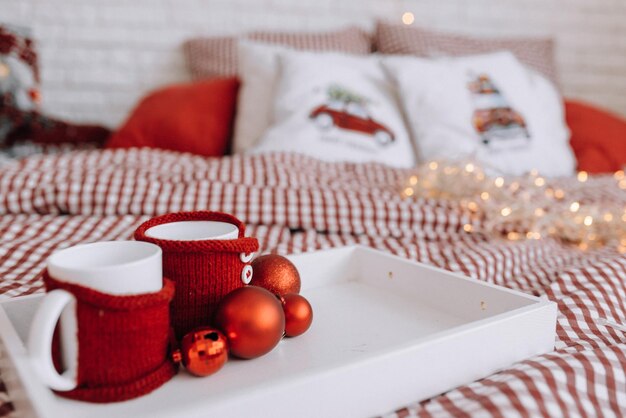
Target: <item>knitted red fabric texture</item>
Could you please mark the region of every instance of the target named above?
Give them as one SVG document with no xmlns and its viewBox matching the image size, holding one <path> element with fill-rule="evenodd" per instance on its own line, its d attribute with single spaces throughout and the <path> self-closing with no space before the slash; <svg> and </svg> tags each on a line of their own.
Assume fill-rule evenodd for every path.
<svg viewBox="0 0 626 418">
<path fill-rule="evenodd" d="M 177 367 L 170 359 L 170 320 L 169 306 L 174 294 L 174 283 L 164 278 L 164 285 L 161 291 L 149 294 L 126 296 L 115 296 L 103 293 L 78 285 L 58 281 L 44 272 L 44 281 L 47 290 L 62 289 L 73 294 L 76 299 L 78 354 L 77 386 L 74 390 L 57 393 L 61 396 L 84 401 L 103 403 L 121 401 L 138 397 L 148 393 L 162 385 L 177 373 Z M 53 352 L 59 353 L 58 346 Z"/>
<path fill-rule="evenodd" d="M 181 212 L 161 216 L 151 219 L 139 226 L 134 235 L 136 240 L 153 243 L 161 247 L 163 252 L 163 273 L 176 283 L 176 292 L 172 306 L 172 323 L 177 339 L 181 338 L 188 332 L 200 326 L 206 326 L 210 324 L 213 311 L 224 296 L 236 289 L 245 285 L 241 277 L 243 268 L 250 263 L 241 260 L 240 253 L 249 254 L 258 250 L 258 241 L 254 238 L 244 238 L 245 225 L 232 215 L 218 212 L 200 211 L 196 212 Z M 156 239 L 146 236 L 145 232 L 153 226 L 180 221 L 195 221 L 215 221 L 226 222 L 236 225 L 239 230 L 239 238 L 231 240 L 214 240 L 180 241 Z"/>
</svg>

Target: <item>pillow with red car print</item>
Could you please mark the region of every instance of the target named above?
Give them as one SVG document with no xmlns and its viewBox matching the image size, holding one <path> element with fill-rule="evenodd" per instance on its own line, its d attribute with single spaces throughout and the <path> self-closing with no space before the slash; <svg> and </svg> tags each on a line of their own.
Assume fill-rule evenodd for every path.
<svg viewBox="0 0 626 418">
<path fill-rule="evenodd" d="M 302 153 L 325 161 L 378 162 L 397 167 L 412 167 L 416 161 L 408 133 L 404 123 L 394 87 L 386 77 L 378 58 L 357 56 L 335 53 L 316 53 L 282 50 L 279 55 L 279 78 L 274 94 L 273 123 L 265 132 L 258 143 L 250 152 L 255 153 L 277 151 Z"/>
</svg>

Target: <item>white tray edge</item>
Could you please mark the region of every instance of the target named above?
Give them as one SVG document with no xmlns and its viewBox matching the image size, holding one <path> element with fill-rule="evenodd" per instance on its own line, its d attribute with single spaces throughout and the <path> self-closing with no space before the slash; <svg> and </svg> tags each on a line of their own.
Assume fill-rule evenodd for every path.
<svg viewBox="0 0 626 418">
<path fill-rule="evenodd" d="M 497 288 L 532 300 L 534 304 L 439 333 L 425 341 L 415 341 L 387 352 L 364 358 L 360 361 L 320 373 L 315 377 L 318 394 L 333 386 L 325 383 L 336 379 L 336 371 L 341 370 L 346 382 L 367 382 L 368 377 L 384 366 L 389 367 L 389 359 L 393 358 L 396 365 L 403 364 L 402 369 L 410 366 L 430 345 L 430 350 L 455 338 L 474 333 L 478 339 L 481 334 L 496 327 L 505 332 L 515 328 L 519 338 L 532 339 L 532 348 L 522 356 L 515 355 L 488 371 L 489 374 L 525 358 L 551 351 L 554 346 L 557 306 L 554 302 L 480 281 L 481 285 Z M 24 347 L 0 302 L 0 333 L 5 347 L 3 351 L 8 358 L 0 363 L 0 367 L 12 400 L 22 416 L 55 416 L 53 411 L 43 409 L 47 399 L 54 400 L 53 393 L 28 377 L 33 371 L 28 363 Z M 399 382 L 393 393 L 386 393 L 377 411 L 358 409 L 359 399 L 366 395 L 356 387 L 341 394 L 355 408 L 341 412 L 350 416 L 380 414 L 422 398 L 431 397 L 449 388 L 454 381 L 433 382 L 429 393 L 416 393 L 412 388 L 411 381 L 406 378 L 404 382 Z M 256 392 L 251 396 L 271 398 L 279 387 L 283 400 L 289 396 L 298 400 L 298 408 L 302 411 L 309 411 L 311 416 L 339 416 L 338 410 L 328 410 L 315 399 L 302 398 L 298 388 L 302 385 L 312 385 L 311 378 L 278 382 L 271 389 Z M 404 262 L 414 262 L 405 258 L 385 253 L 362 246 L 354 246 L 320 251 L 345 252 L 362 252 L 373 253 Z M 488 375 L 477 365 L 469 365 L 475 367 L 466 367 L 460 381 L 457 375 L 458 385 Z M 236 416 L 247 411 L 238 409 L 236 404 L 224 403 L 223 416 Z M 521 325 L 533 318 L 543 321 L 542 334 Z M 463 280 L 476 281 L 465 276 L 422 264 L 426 268 L 451 274 Z M 287 416 L 290 404 L 286 403 L 275 410 L 282 416 Z M 326 395 L 331 399 L 338 394 L 330 390 Z M 304 253 L 290 256 L 295 259 L 309 255 Z M 495 347 L 482 347 L 483 350 L 497 351 Z M 553 318 L 552 324 L 546 324 L 546 318 Z M 7 359 L 17 366 L 6 364 Z M 31 295 L 23 298 L 37 297 L 42 295 Z M 31 403 L 28 398 L 39 400 Z M 0 301 L 5 303 L 11 300 Z M 284 414 L 279 413 L 284 409 Z"/>
</svg>

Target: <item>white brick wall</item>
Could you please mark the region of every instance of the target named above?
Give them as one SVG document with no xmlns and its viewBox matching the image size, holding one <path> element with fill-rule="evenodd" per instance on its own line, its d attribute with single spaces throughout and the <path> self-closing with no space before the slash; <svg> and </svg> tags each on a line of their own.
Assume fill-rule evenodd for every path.
<svg viewBox="0 0 626 418">
<path fill-rule="evenodd" d="M 49 113 L 79 121 L 100 121 L 112 126 L 119 124 L 139 97 L 156 86 L 188 79 L 179 45 L 188 37 L 204 34 L 226 34 L 255 29 L 313 30 L 353 24 L 371 28 L 375 18 L 399 19 L 403 11 L 413 12 L 419 25 L 480 35 L 552 35 L 557 39 L 558 61 L 564 91 L 567 96 L 584 98 L 626 115 L 626 0 L 244 0 L 0 0 L 0 21 L 32 26 L 39 44 L 42 70 L 44 107 Z"/>
</svg>

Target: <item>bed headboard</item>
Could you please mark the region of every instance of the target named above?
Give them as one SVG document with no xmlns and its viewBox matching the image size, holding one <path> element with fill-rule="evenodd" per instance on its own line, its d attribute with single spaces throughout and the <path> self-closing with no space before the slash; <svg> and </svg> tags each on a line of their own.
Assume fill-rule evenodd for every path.
<svg viewBox="0 0 626 418">
<path fill-rule="evenodd" d="M 617 0 L 446 0 L 133 0 L 0 0 L 1 20 L 31 26 L 38 41 L 42 71 L 44 109 L 51 114 L 79 121 L 97 121 L 113 126 L 119 124 L 139 97 L 156 86 L 187 79 L 180 45 L 188 37 L 206 34 L 228 34 L 252 29 L 313 30 L 352 24 L 370 28 L 377 17 L 399 21 L 403 12 L 410 11 L 415 14 L 415 24 L 479 35 L 554 35 L 557 40 L 557 57 L 563 89 L 566 95 L 585 98 L 626 115 L 626 2 Z"/>
</svg>

